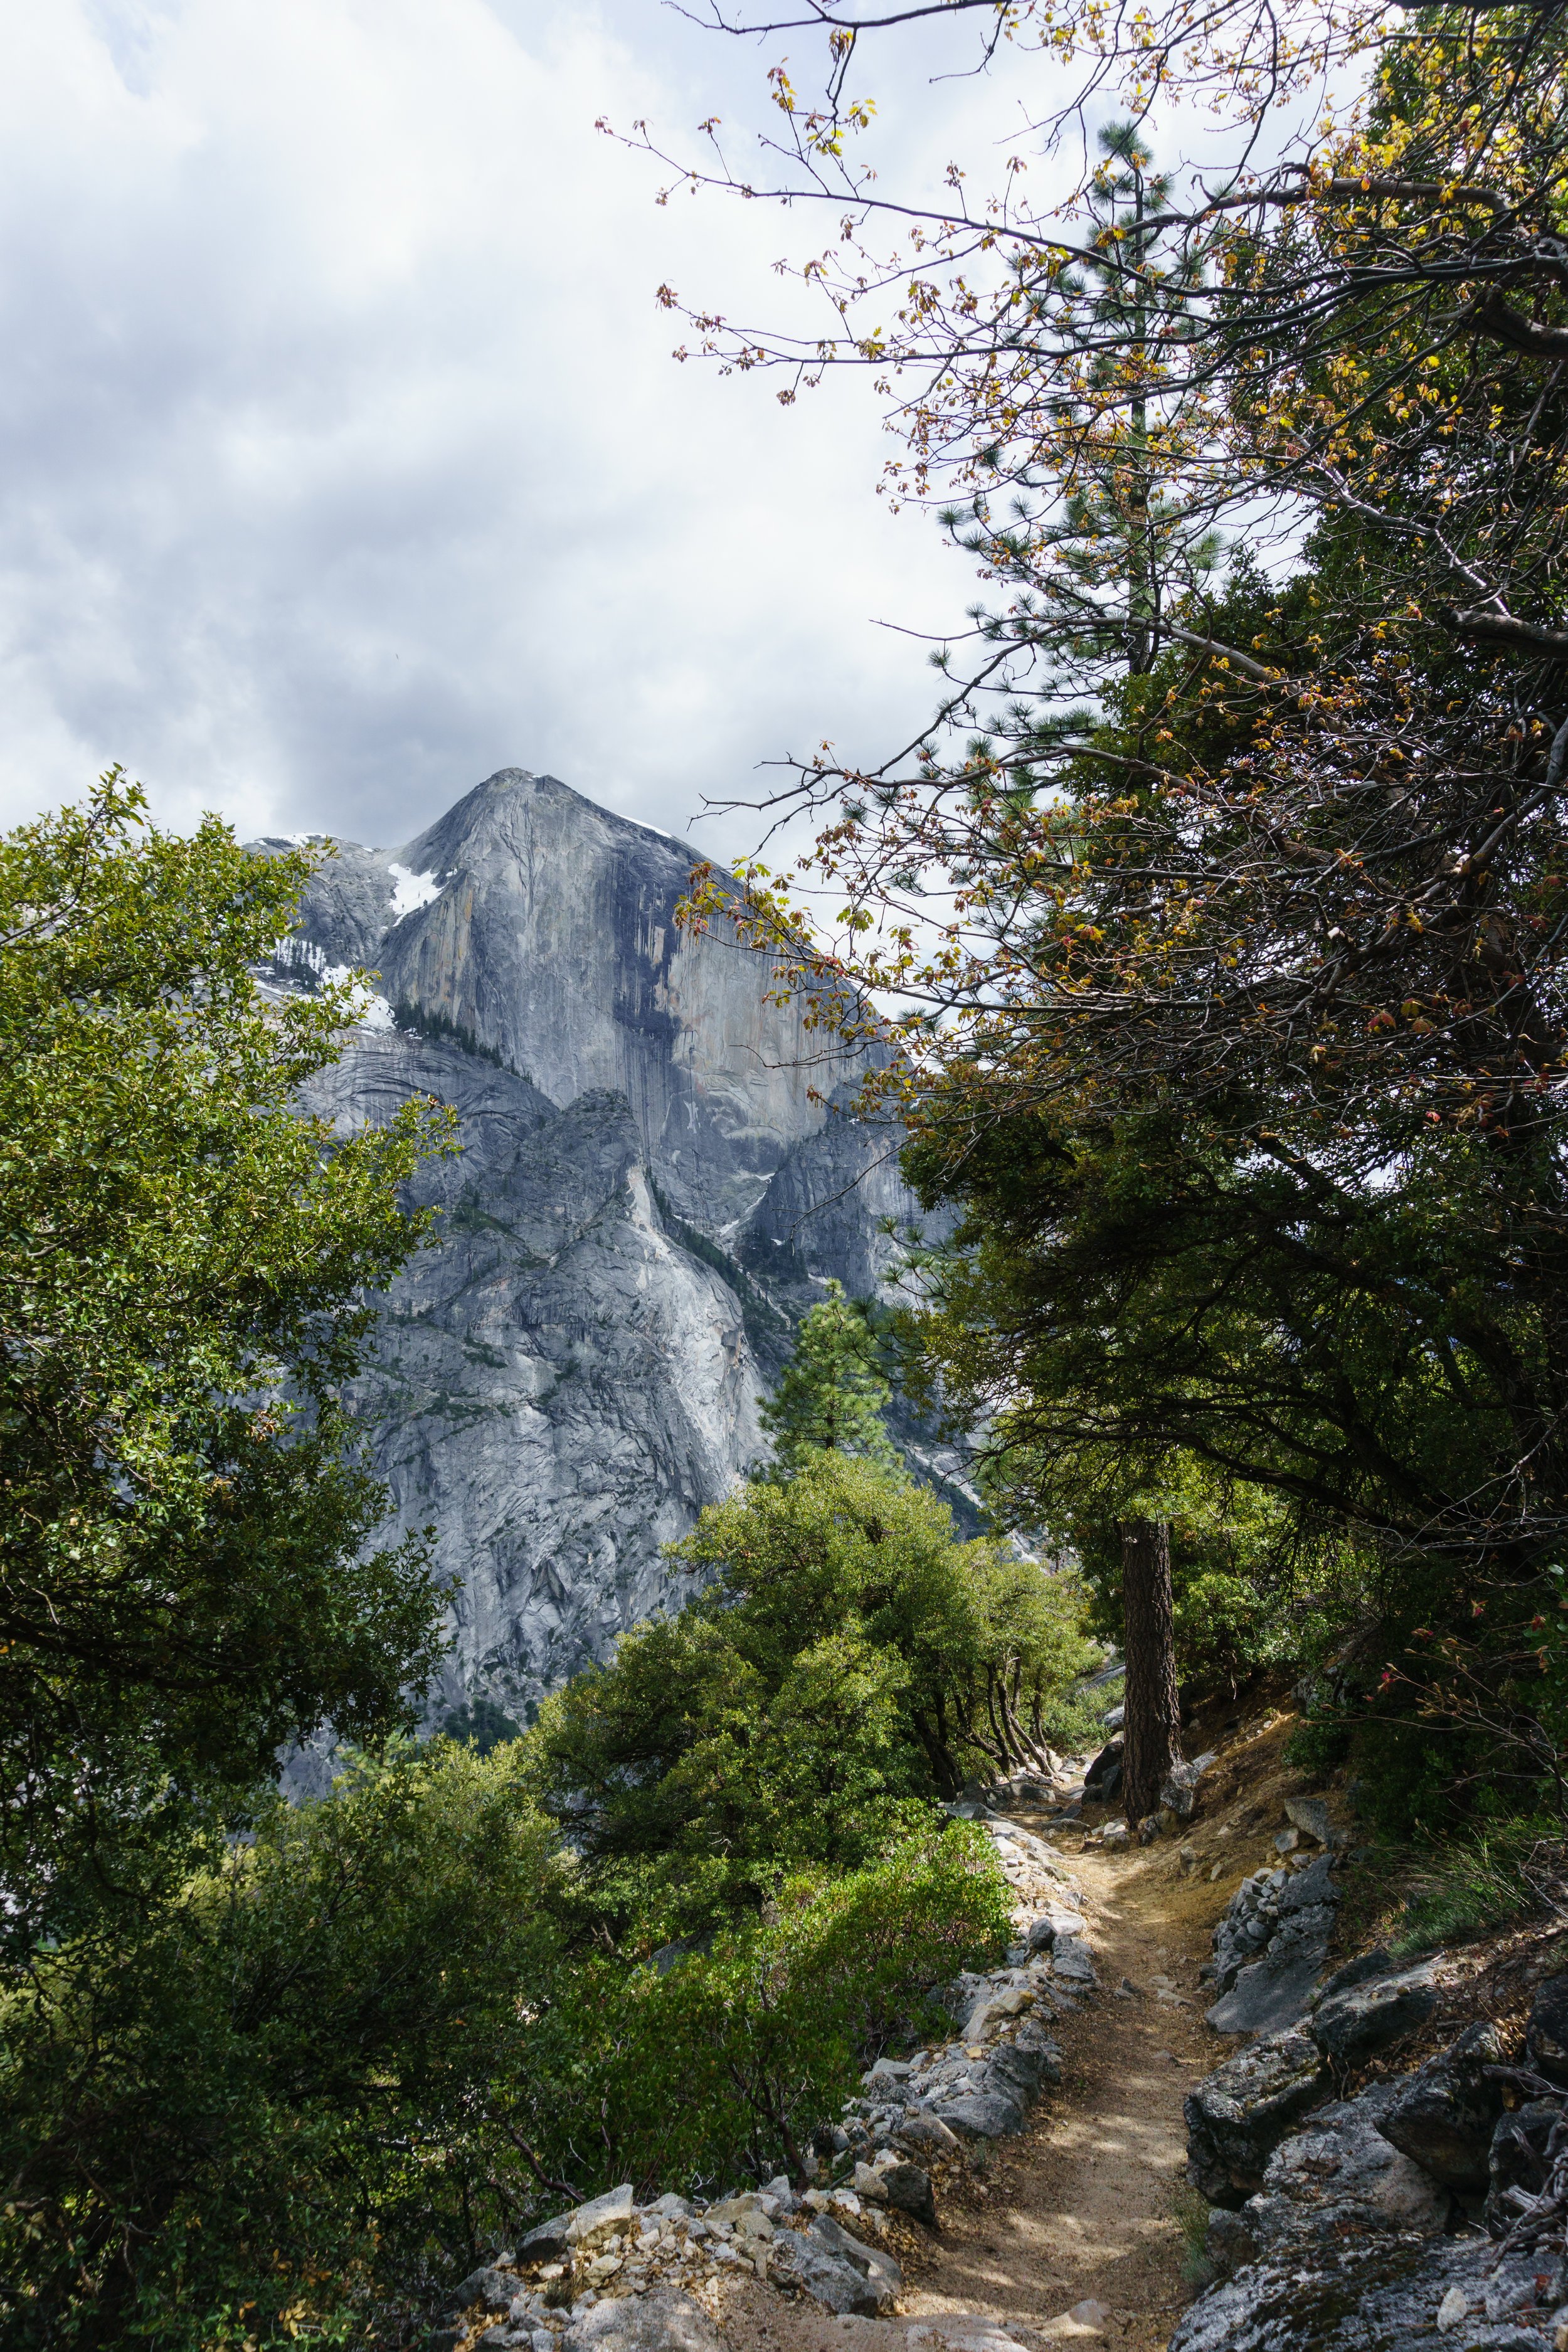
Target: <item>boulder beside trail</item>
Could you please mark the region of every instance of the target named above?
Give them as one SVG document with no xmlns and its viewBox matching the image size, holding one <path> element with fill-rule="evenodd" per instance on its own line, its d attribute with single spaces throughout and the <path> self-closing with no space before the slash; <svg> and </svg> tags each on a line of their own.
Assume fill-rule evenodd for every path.
<svg viewBox="0 0 1568 2352">
<path fill-rule="evenodd" d="M 1300 1872 L 1261 1871 L 1241 1883 L 1215 1930 L 1215 1958 L 1201 1973 L 1217 1985 L 1219 1997 L 1206 2012 L 1206 2022 L 1221 2033 L 1275 2033 L 1292 2024 L 1304 2014 L 1312 1988 L 1323 1971 L 1339 1897 L 1331 1857 L 1325 1853 Z"/>
<path fill-rule="evenodd" d="M 967 2093 L 944 2103 L 942 2118 L 953 2131 L 965 2137 L 992 2139 L 1012 2136 L 1024 2128 L 1025 2110 L 1022 2101 L 1000 2086 Z"/>
<path fill-rule="evenodd" d="M 1308 2021 L 1308 2030 L 1326 2061 L 1338 2065 L 1352 2064 L 1409 2035 L 1430 2015 L 1437 2001 L 1434 1963 L 1428 1962 L 1415 1969 L 1383 1977 L 1324 1996 Z"/>
<path fill-rule="evenodd" d="M 1568 1972 L 1550 1977 L 1538 1987 L 1532 2004 L 1526 2031 L 1526 2056 L 1530 2066 L 1551 2081 L 1568 2087 Z"/>
<path fill-rule="evenodd" d="M 572 2325 L 563 2338 L 563 2352 L 727 2352 L 724 2339 L 701 2306 L 691 2298 L 675 2292 L 655 2291 L 645 2295 L 599 2302 Z"/>
<path fill-rule="evenodd" d="M 1204 2294 L 1181 2319 L 1169 2341 L 1168 2352 L 1552 2352 L 1559 2281 L 1538 2254 L 1505 2257 L 1499 2265 L 1496 2246 L 1487 2239 L 1417 2239 L 1387 2231 L 1350 2240 L 1285 2247 Z"/>
<path fill-rule="evenodd" d="M 1381 2125 L 1394 2095 L 1392 2085 L 1377 2084 L 1354 2100 L 1335 2102 L 1310 2116 L 1304 2128 L 1285 2139 L 1268 2160 L 1261 2191 L 1246 2204 L 1240 2216 L 1262 2252 L 1316 2240 L 1347 2238 L 1363 2232 L 1391 2230 L 1429 2234 L 1442 2228 L 1449 2213 L 1449 2194 L 1385 2137 Z"/>
<path fill-rule="evenodd" d="M 1476 2193 L 1487 2188 L 1493 2130 L 1502 2108 L 1502 2086 L 1485 2071 L 1504 2063 L 1503 2040 L 1494 2025 L 1484 2021 L 1471 2026 L 1448 2048 L 1397 2084 L 1378 2126 L 1382 2135 L 1438 2182 L 1463 2193 Z"/>
<path fill-rule="evenodd" d="M 1349 1834 L 1333 1824 L 1323 1799 L 1308 1796 L 1291 1796 L 1285 1799 L 1284 1810 L 1288 1819 L 1295 1827 L 1324 1848 L 1340 1848 L 1349 1843 Z"/>
<path fill-rule="evenodd" d="M 1203 2081 L 1185 2099 L 1184 2110 L 1188 2134 L 1188 2176 L 1211 2204 L 1236 2208 L 1261 2188 L 1269 2158 L 1292 2124 L 1321 2094 L 1326 2081 L 1322 2059 L 1311 2038 L 1298 2029 L 1289 2029 L 1244 2048 Z"/>
<path fill-rule="evenodd" d="M 1160 1805 L 1173 1814 L 1179 1822 L 1190 1821 L 1197 1808 L 1198 1784 L 1205 1774 L 1217 1759 L 1215 1751 L 1210 1751 L 1194 1759 L 1176 1762 L 1165 1778 L 1159 1791 Z"/>
<path fill-rule="evenodd" d="M 936 2227 L 936 2214 L 931 2179 L 928 2171 L 911 2163 L 904 2162 L 883 2168 L 881 2173 L 882 2194 L 889 2207 L 907 2213 L 929 2228 Z"/>
<path fill-rule="evenodd" d="M 797 2286 L 833 2312 L 875 2317 L 892 2309 L 897 2290 L 883 2277 L 872 2278 L 843 2255 L 834 2251 L 816 2231 L 803 2231 L 783 2228 L 776 2231 L 770 2247 L 770 2269 L 780 2278 Z"/>
</svg>

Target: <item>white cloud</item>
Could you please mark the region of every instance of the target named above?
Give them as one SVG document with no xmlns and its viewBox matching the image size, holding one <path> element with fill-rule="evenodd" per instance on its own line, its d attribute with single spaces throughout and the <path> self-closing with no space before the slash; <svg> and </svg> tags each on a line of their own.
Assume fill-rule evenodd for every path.
<svg viewBox="0 0 1568 2352">
<path fill-rule="evenodd" d="M 598 6 L 538 0 L 0 0 L 8 71 L 0 85 L 0 327 L 9 358 L 0 394 L 0 822 L 78 793 L 113 758 L 144 779 L 171 822 L 217 804 L 248 831 L 321 830 L 395 844 L 499 765 L 547 769 L 628 814 L 681 832 L 704 794 L 752 788 L 756 762 L 830 735 L 867 754 L 900 740 L 930 698 L 919 648 L 872 625 L 875 617 L 941 626 L 967 601 L 971 583 L 925 521 L 888 516 L 870 493 L 885 449 L 865 383 L 847 382 L 782 411 L 772 382 L 674 365 L 659 280 L 765 314 L 775 297 L 766 266 L 787 235 L 772 209 L 681 199 L 658 210 L 649 166 L 594 133 L 598 113 L 688 125 L 728 91 L 753 105 L 764 58 L 729 51 L 646 0 Z"/>
</svg>

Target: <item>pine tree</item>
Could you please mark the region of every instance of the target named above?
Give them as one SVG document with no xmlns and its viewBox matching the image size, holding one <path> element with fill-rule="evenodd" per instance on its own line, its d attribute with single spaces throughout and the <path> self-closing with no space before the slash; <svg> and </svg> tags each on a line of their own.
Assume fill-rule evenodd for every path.
<svg viewBox="0 0 1568 2352">
<path fill-rule="evenodd" d="M 870 1460 L 895 1470 L 900 1459 L 886 1431 L 882 1416 L 891 1391 L 881 1367 L 880 1349 L 865 1305 L 847 1298 L 840 1282 L 830 1280 L 826 1299 L 809 1310 L 798 1326 L 794 1355 L 783 1372 L 774 1398 L 762 1408 L 762 1423 L 773 1441 L 775 1465 L 793 1471 L 813 1452 L 834 1451 Z"/>
</svg>

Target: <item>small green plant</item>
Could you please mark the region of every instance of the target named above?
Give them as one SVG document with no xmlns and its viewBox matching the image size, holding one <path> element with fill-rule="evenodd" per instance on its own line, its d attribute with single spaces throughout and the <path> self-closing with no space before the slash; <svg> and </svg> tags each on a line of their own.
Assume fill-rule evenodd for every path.
<svg viewBox="0 0 1568 2352">
<path fill-rule="evenodd" d="M 1390 1941 L 1391 1958 L 1403 1960 L 1444 1944 L 1471 1937 L 1552 1908 L 1561 1894 L 1565 1854 L 1560 1840 L 1544 1834 L 1542 1822 L 1527 1820 L 1467 1832 L 1437 1847 L 1418 1866 L 1401 1932 Z"/>
<path fill-rule="evenodd" d="M 1210 2217 L 1209 2206 L 1199 2191 L 1185 2180 L 1178 2180 L 1172 2192 L 1172 2211 L 1184 2240 L 1180 2273 L 1186 2285 L 1199 2291 L 1214 2283 L 1219 2273 L 1205 2246 Z"/>
</svg>

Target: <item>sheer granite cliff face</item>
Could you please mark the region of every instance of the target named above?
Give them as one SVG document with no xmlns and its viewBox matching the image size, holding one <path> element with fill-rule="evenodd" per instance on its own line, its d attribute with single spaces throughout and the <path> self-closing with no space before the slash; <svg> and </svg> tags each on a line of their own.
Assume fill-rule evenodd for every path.
<svg viewBox="0 0 1568 2352">
<path fill-rule="evenodd" d="M 864 1296 L 885 1276 L 913 1205 L 898 1177 L 893 1138 L 811 1099 L 813 1088 L 851 1097 L 847 1066 L 826 1065 L 795 1006 L 775 1007 L 769 964 L 721 938 L 687 939 L 673 920 L 691 862 L 678 844 L 596 808 L 554 780 L 508 769 L 481 786 L 414 843 L 388 852 L 340 844 L 308 892 L 299 932 L 278 953 L 277 980 L 306 988 L 342 965 L 376 971 L 380 995 L 310 1098 L 344 1129 L 384 1118 L 415 1091 L 452 1103 L 460 1119 L 462 1155 L 426 1171 L 416 1192 L 442 1210 L 437 1234 L 387 1296 L 374 1359 L 353 1398 L 402 1527 L 435 1526 L 438 1563 L 452 1584 L 454 1648 L 432 1716 L 483 1699 L 522 1722 L 544 1692 L 610 1648 L 624 1627 L 684 1597 L 661 1554 L 762 1451 L 757 1410 L 796 1316 L 831 1274 Z"/>
</svg>

